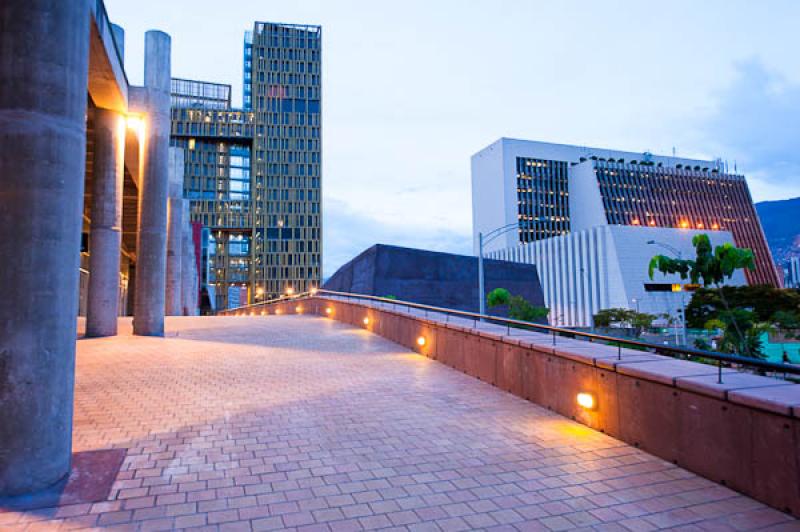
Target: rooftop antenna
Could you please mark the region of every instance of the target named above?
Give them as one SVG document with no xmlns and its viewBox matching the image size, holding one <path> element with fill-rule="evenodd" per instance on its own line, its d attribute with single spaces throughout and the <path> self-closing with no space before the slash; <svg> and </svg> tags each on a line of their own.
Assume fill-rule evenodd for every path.
<svg viewBox="0 0 800 532">
<path fill-rule="evenodd" d="M 672 156 L 675 157 L 676 155 L 676 149 L 673 145 L 672 150 Z"/>
<path fill-rule="evenodd" d="M 734 161 L 734 173 L 737 173 L 738 171 L 737 167 L 737 163 L 738 162 Z"/>
</svg>

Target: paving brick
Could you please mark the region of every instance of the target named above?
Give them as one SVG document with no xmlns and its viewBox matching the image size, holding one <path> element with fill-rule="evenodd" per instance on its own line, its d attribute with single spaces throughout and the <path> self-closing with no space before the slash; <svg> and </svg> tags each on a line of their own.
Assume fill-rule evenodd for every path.
<svg viewBox="0 0 800 532">
<path fill-rule="evenodd" d="M 123 318 L 119 337 L 78 341 L 73 448 L 77 451 L 122 447 L 128 452 L 107 501 L 26 512 L 0 512 L 2 530 L 104 527 L 139 529 L 179 528 L 230 530 L 405 528 L 409 530 L 553 530 L 590 528 L 611 532 L 677 527 L 689 531 L 771 529 L 798 529 L 797 520 L 643 452 L 357 328 L 309 316 L 274 316 L 246 318 L 168 318 L 166 338 L 130 337 L 130 321 Z"/>
</svg>

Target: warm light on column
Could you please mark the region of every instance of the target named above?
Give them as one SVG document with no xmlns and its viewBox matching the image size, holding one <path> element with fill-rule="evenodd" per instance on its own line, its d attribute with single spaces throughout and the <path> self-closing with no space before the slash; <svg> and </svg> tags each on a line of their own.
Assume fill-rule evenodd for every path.
<svg viewBox="0 0 800 532">
<path fill-rule="evenodd" d="M 328 315 L 331 315 L 333 311 L 333 309 L 329 307 L 325 309 L 325 313 Z"/>
<path fill-rule="evenodd" d="M 302 309 L 303 310 L 301 306 L 297 306 L 295 309 L 296 313 L 302 313 Z"/>
<path fill-rule="evenodd" d="M 310 289 L 310 293 L 312 296 L 316 295 L 318 291 L 316 287 Z"/>
<path fill-rule="evenodd" d="M 585 409 L 592 410 L 596 408 L 596 402 L 594 396 L 589 393 L 583 392 L 578 393 L 576 398 L 578 405 Z"/>
<path fill-rule="evenodd" d="M 135 132 L 139 139 L 143 138 L 145 125 L 144 119 L 140 116 L 132 115 L 128 115 L 126 118 L 126 122 L 127 128 Z"/>
<path fill-rule="evenodd" d="M 277 315 L 281 314 L 281 309 L 276 309 L 275 314 Z"/>
<path fill-rule="evenodd" d="M 363 320 L 363 324 L 366 325 L 364 326 L 369 325 L 370 321 L 368 317 L 364 317 Z"/>
<path fill-rule="evenodd" d="M 424 336 L 419 336 L 417 339 L 417 343 L 419 346 L 423 346 L 426 344 L 426 340 Z"/>
<path fill-rule="evenodd" d="M 286 288 L 286 295 L 290 296 L 294 294 L 294 290 L 291 286 Z"/>
</svg>

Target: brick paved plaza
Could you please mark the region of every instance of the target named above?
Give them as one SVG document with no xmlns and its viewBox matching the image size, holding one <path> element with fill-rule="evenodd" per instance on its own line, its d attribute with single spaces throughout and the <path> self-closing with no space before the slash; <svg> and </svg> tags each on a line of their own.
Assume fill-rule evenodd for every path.
<svg viewBox="0 0 800 532">
<path fill-rule="evenodd" d="M 74 452 L 122 447 L 128 451 L 107 501 L 31 511 L 0 513 L 0 529 L 42 529 L 109 526 L 145 530 L 203 527 L 210 530 L 348 530 L 389 528 L 419 530 L 515 529 L 524 530 L 649 530 L 674 527 L 684 530 L 800 530 L 792 518 L 732 491 L 364 331 L 317 317 L 274 316 L 239 318 L 168 318 L 166 338 L 132 337 L 126 322 L 119 337 L 78 341 Z"/>
</svg>

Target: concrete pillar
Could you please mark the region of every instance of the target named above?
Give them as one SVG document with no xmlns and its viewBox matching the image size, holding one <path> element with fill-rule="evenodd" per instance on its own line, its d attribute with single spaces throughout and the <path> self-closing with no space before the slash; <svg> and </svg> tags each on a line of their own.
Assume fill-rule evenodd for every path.
<svg viewBox="0 0 800 532">
<path fill-rule="evenodd" d="M 181 303 L 183 315 L 195 315 L 195 296 L 197 289 L 196 259 L 192 234 L 192 227 L 190 221 L 190 204 L 189 200 L 183 200 L 183 209 L 185 218 L 185 222 L 182 229 L 183 235 L 183 243 L 181 255 L 182 263 L 182 301 Z"/>
<path fill-rule="evenodd" d="M 85 122 L 87 91 L 90 11 L 88 1 L 3 0 L 0 10 L 0 196 L 0 255 L 6 262 L 0 270 L 0 497 L 39 491 L 64 479 L 70 469 L 76 325 L 86 143 Z"/>
<path fill-rule="evenodd" d="M 117 318 L 119 314 L 119 283 L 122 219 L 123 170 L 126 126 L 123 116 L 111 110 L 95 109 L 95 134 L 91 213 L 91 229 L 89 247 L 89 269 L 90 273 L 88 291 L 86 335 L 90 337 L 117 335 Z"/>
<path fill-rule="evenodd" d="M 146 112 L 140 177 L 137 246 L 137 262 L 134 304 L 133 333 L 139 335 L 163 336 L 164 327 L 166 266 L 167 200 L 168 181 L 170 118 L 170 37 L 161 31 L 147 31 L 145 41 L 145 87 L 132 87 L 129 94 L 131 109 Z"/>
<path fill-rule="evenodd" d="M 181 269 L 183 248 L 182 250 L 183 228 L 184 224 L 189 222 L 184 218 L 183 181 L 184 156 L 181 148 L 170 148 L 170 153 L 168 199 L 168 216 L 166 294 L 166 314 L 171 316 L 182 315 L 181 294 L 181 284 L 182 274 Z"/>
</svg>

